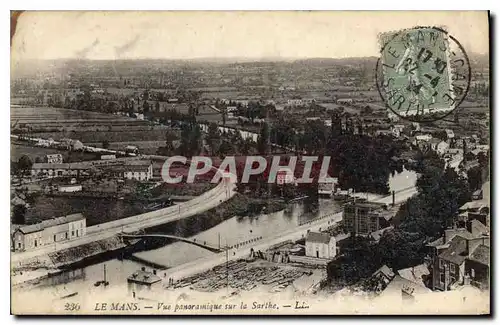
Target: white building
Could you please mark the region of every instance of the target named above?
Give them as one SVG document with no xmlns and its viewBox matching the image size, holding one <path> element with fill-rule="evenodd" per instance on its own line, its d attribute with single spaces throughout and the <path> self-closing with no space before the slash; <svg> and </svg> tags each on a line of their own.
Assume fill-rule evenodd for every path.
<svg viewBox="0 0 500 325">
<path fill-rule="evenodd" d="M 101 158 L 101 160 L 112 160 L 116 159 L 116 155 L 102 155 Z"/>
<path fill-rule="evenodd" d="M 58 187 L 58 191 L 61 192 L 71 193 L 75 192 L 79 192 L 83 189 L 81 184 L 77 185 L 78 184 L 74 184 L 70 185 L 62 185 Z"/>
<path fill-rule="evenodd" d="M 303 100 L 301 99 L 288 99 L 287 103 L 288 103 L 289 106 L 300 106 L 304 104 Z"/>
<path fill-rule="evenodd" d="M 45 220 L 39 223 L 20 227 L 13 234 L 13 240 L 14 250 L 19 251 L 23 251 L 37 248 L 38 247 L 72 239 L 75 238 L 85 236 L 86 232 L 86 218 L 81 213 L 77 213 L 62 217 Z"/>
<path fill-rule="evenodd" d="M 46 155 L 46 161 L 47 163 L 62 164 L 63 162 L 63 156 L 60 154 L 50 154 Z"/>
<path fill-rule="evenodd" d="M 427 142 L 431 140 L 433 138 L 432 135 L 428 134 L 421 134 L 423 135 L 418 135 L 415 137 L 417 141 L 423 141 Z"/>
<path fill-rule="evenodd" d="M 336 257 L 336 242 L 335 238 L 326 233 L 308 232 L 306 239 L 306 256 L 318 258 L 329 259 Z"/>
<path fill-rule="evenodd" d="M 277 184 L 281 185 L 284 184 L 291 184 L 295 183 L 295 177 L 292 170 L 289 168 L 284 166 L 280 166 L 277 172 L 276 180 Z"/>
<path fill-rule="evenodd" d="M 326 182 L 326 180 L 321 178 L 318 182 L 318 194 L 320 195 L 324 195 L 333 196 L 336 190 L 336 188 L 338 184 L 338 178 L 332 178 L 334 179 L 330 182 Z"/>
<path fill-rule="evenodd" d="M 128 144 L 125 148 L 125 152 L 127 153 L 131 153 L 138 154 L 139 152 L 139 150 L 137 146 L 129 145 Z"/>
<path fill-rule="evenodd" d="M 345 104 L 343 105 L 347 104 L 351 104 L 353 103 L 353 99 L 351 98 L 342 98 L 337 100 L 337 104 L 341 104 L 339 105 Z"/>
<path fill-rule="evenodd" d="M 150 180 L 153 176 L 153 167 L 151 161 L 138 160 L 136 161 L 129 161 L 125 166 L 121 166 L 124 178 L 130 180 L 145 181 Z"/>
<path fill-rule="evenodd" d="M 435 151 L 440 155 L 444 155 L 448 149 L 449 148 L 449 144 L 443 140 L 436 145 Z"/>
<path fill-rule="evenodd" d="M 405 127 L 404 125 L 394 125 L 392 128 L 392 132 L 394 137 L 399 138 Z"/>
<path fill-rule="evenodd" d="M 455 136 L 453 130 L 449 129 L 446 129 L 445 131 L 447 135 L 447 138 L 450 139 L 454 138 Z"/>
<path fill-rule="evenodd" d="M 285 107 L 283 104 L 276 104 L 275 107 L 276 111 L 284 111 Z"/>
<path fill-rule="evenodd" d="M 82 175 L 86 173 L 90 170 L 90 166 L 84 163 L 76 162 L 78 163 L 33 163 L 31 170 L 31 175 L 35 176 L 39 175 L 47 177 L 75 176 Z"/>
</svg>

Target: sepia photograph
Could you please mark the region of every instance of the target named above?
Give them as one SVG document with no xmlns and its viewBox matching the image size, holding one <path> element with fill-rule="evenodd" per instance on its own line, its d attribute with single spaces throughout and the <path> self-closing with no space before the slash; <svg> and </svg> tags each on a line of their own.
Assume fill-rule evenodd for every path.
<svg viewBox="0 0 500 325">
<path fill-rule="evenodd" d="M 185 315 L 273 315 L 491 315 L 490 272 L 490 165 L 491 153 L 490 96 L 490 13 L 486 11 L 10 11 L 10 303 L 12 315 Z"/>
</svg>

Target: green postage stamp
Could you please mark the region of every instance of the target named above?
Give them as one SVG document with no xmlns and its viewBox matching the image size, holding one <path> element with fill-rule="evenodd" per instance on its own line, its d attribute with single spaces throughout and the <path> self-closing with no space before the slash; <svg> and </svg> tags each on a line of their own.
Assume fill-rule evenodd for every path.
<svg viewBox="0 0 500 325">
<path fill-rule="evenodd" d="M 470 82 L 470 66 L 468 57 L 460 43 L 443 29 L 435 27 L 416 27 L 396 32 L 382 33 L 379 37 L 381 48 L 381 55 L 377 65 L 377 87 L 382 98 L 392 112 L 400 117 L 420 122 L 441 119 L 456 110 L 467 94 Z"/>
</svg>

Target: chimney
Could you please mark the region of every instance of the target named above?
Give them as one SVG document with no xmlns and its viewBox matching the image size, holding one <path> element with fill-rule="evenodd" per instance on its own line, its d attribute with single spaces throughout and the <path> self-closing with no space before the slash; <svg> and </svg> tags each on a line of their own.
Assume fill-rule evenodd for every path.
<svg viewBox="0 0 500 325">
<path fill-rule="evenodd" d="M 443 232 L 443 244 L 446 244 L 447 240 L 447 230 L 446 228 Z"/>
<path fill-rule="evenodd" d="M 464 285 L 470 285 L 471 283 L 471 279 L 469 274 L 466 274 L 464 277 Z"/>
<path fill-rule="evenodd" d="M 392 194 L 392 206 L 396 205 L 395 204 L 395 192 L 393 189 Z"/>
</svg>

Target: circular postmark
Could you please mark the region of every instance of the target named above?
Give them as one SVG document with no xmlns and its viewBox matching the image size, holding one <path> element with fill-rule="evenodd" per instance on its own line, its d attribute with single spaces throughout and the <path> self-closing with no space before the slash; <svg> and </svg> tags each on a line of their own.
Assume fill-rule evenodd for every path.
<svg viewBox="0 0 500 325">
<path fill-rule="evenodd" d="M 436 27 L 415 27 L 410 29 L 394 32 L 384 33 L 379 36 L 381 55 L 377 62 L 376 69 L 376 81 L 378 92 L 390 111 L 397 116 L 416 122 L 429 122 L 441 119 L 455 111 L 464 100 L 469 90 L 471 75 L 471 71 L 469 59 L 462 45 L 444 29 Z"/>
</svg>

